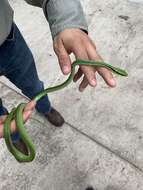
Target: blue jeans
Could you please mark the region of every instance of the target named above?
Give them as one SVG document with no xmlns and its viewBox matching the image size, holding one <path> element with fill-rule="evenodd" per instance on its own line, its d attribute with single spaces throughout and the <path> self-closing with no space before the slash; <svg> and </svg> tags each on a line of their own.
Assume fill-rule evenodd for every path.
<svg viewBox="0 0 143 190">
<path fill-rule="evenodd" d="M 4 43 L 0 46 L 0 75 L 4 75 L 7 78 L 17 87 L 21 90 L 24 95 L 31 99 L 38 93 L 44 90 L 44 86 L 42 81 L 40 81 L 37 72 L 33 56 L 24 39 L 16 25 L 13 23 L 11 31 L 8 37 Z M 38 112 L 45 114 L 49 112 L 51 108 L 51 105 L 47 95 L 37 102 L 36 108 Z M 7 110 L 3 106 L 1 102 L 0 107 L 0 115 L 1 115 L 5 114 Z M 12 135 L 13 140 L 16 141 L 19 135 L 16 133 Z"/>
</svg>

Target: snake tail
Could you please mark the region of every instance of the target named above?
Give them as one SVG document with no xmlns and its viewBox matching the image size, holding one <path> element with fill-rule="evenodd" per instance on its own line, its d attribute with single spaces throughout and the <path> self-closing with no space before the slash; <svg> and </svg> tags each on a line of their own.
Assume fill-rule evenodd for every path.
<svg viewBox="0 0 143 190">
<path fill-rule="evenodd" d="M 30 162 L 34 160 L 36 153 L 35 147 L 24 126 L 23 115 L 23 111 L 25 107 L 26 104 L 25 103 L 21 103 L 9 113 L 4 123 L 4 138 L 8 149 L 12 154 L 18 162 Z M 79 60 L 74 61 L 71 67 L 71 72 L 68 78 L 63 83 L 56 86 L 47 88 L 38 94 L 32 99 L 37 102 L 38 101 L 47 94 L 53 92 L 60 90 L 64 88 L 70 84 L 73 79 L 75 71 L 75 67 L 83 65 L 97 67 L 103 67 L 109 69 L 113 72 L 121 76 L 128 76 L 128 73 L 124 70 L 117 67 L 115 67 L 107 63 L 103 62 L 95 61 L 81 60 L 77 59 Z M 14 118 L 16 122 L 16 128 L 18 132 L 20 135 L 20 137 L 26 146 L 28 151 L 28 154 L 25 154 L 18 149 L 16 147 L 13 143 L 11 139 L 11 131 L 10 129 L 11 123 Z"/>
</svg>

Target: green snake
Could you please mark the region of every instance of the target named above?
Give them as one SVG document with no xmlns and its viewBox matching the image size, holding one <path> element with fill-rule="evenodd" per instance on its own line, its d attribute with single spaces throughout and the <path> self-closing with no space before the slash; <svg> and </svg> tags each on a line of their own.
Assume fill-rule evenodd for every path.
<svg viewBox="0 0 143 190">
<path fill-rule="evenodd" d="M 8 150 L 11 152 L 18 162 L 31 162 L 35 157 L 36 152 L 35 149 L 34 145 L 32 141 L 28 135 L 26 130 L 24 126 L 24 123 L 22 114 L 26 104 L 25 103 L 21 103 L 9 113 L 4 123 L 4 137 Z M 36 101 L 36 102 L 39 100 L 48 93 L 56 91 L 62 89 L 68 85 L 73 79 L 75 72 L 75 67 L 77 66 L 84 65 L 96 67 L 103 67 L 111 70 L 112 72 L 122 76 L 128 76 L 127 72 L 124 70 L 113 66 L 104 62 L 96 61 L 91 61 L 81 60 L 77 59 L 79 60 L 74 61 L 71 67 L 71 72 L 69 76 L 66 81 L 65 80 L 62 84 L 52 87 L 46 89 L 37 95 L 32 99 Z M 28 152 L 28 154 L 26 155 L 21 152 L 16 148 L 12 142 L 11 137 L 10 127 L 12 119 L 15 119 L 16 123 L 16 128 L 18 132 L 20 135 L 20 137 L 25 144 L 27 148 Z"/>
</svg>

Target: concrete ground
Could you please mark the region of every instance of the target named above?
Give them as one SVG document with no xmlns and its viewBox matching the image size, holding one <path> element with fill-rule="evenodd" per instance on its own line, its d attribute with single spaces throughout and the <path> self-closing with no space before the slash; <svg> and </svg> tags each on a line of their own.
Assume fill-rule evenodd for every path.
<svg viewBox="0 0 143 190">
<path fill-rule="evenodd" d="M 98 50 L 106 61 L 126 69 L 129 74 L 129 78 L 116 77 L 118 86 L 114 89 L 109 89 L 99 76 L 98 85 L 96 89 L 89 88 L 82 94 L 78 92 L 78 84 L 73 84 L 61 91 L 49 95 L 53 105 L 64 115 L 66 122 L 62 128 L 55 128 L 42 117 L 35 112 L 30 120 L 26 125 L 29 133 L 36 147 L 37 153 L 36 158 L 32 163 L 24 164 L 19 164 L 9 153 L 5 145 L 4 140 L 0 140 L 0 190 L 85 190 L 87 186 L 92 186 L 97 190 L 143 190 L 143 119 L 142 115 L 143 105 L 143 15 L 143 5 L 132 1 L 123 0 L 104 0 L 100 1 L 96 0 L 82 0 L 89 26 L 90 35 L 96 43 Z M 15 11 L 15 20 L 26 39 L 34 54 L 40 78 L 45 82 L 45 86 L 56 85 L 65 79 L 61 74 L 56 57 L 52 49 L 52 42 L 48 26 L 41 10 L 27 5 L 24 1 L 12 0 L 10 1 Z M 22 101 L 27 101 L 11 83 L 2 77 L 0 80 L 0 92 L 5 105 L 9 110 Z"/>
</svg>

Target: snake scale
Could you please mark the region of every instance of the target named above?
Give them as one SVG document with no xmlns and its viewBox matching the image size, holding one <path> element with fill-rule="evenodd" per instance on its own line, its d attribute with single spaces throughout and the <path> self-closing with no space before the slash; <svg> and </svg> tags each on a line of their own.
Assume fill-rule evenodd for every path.
<svg viewBox="0 0 143 190">
<path fill-rule="evenodd" d="M 24 126 L 24 123 L 22 115 L 24 109 L 26 104 L 24 103 L 22 103 L 18 105 L 17 108 L 13 108 L 11 112 L 8 115 L 4 123 L 4 137 L 8 150 L 11 152 L 18 162 L 32 162 L 35 157 L 36 152 L 35 149 L 34 145 L 32 141 L 28 135 L 26 130 Z M 75 67 L 77 66 L 84 65 L 96 67 L 103 67 L 111 70 L 112 72 L 117 74 L 121 76 L 128 76 L 127 72 L 124 70 L 113 66 L 104 62 L 96 61 L 92 61 L 80 60 L 78 59 L 73 62 L 70 75 L 69 76 L 66 81 L 63 82 L 63 83 L 53 87 L 50 87 L 46 89 L 34 97 L 33 101 L 34 100 L 37 102 L 39 100 L 48 93 L 63 89 L 65 87 L 72 81 L 75 73 Z M 18 132 L 20 135 L 20 137 L 25 144 L 27 148 L 28 152 L 28 155 L 26 155 L 21 152 L 15 147 L 11 139 L 11 135 L 10 128 L 11 122 L 14 118 L 16 122 L 16 128 Z"/>
</svg>

